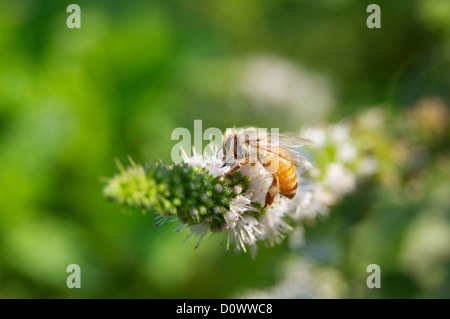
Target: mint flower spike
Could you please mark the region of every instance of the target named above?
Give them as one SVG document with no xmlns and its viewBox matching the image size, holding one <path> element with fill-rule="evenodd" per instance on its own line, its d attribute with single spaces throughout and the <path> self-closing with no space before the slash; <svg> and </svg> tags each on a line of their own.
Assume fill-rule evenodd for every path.
<svg viewBox="0 0 450 319">
<path fill-rule="evenodd" d="M 250 251 L 252 258 L 257 254 L 257 241 L 264 241 L 270 246 L 280 242 L 288 232 L 293 230 L 286 219 L 301 220 L 304 215 L 297 212 L 300 205 L 303 210 L 311 210 L 315 207 L 309 198 L 316 185 L 305 170 L 298 171 L 298 193 L 293 200 L 280 195 L 276 196 L 273 204 L 263 209 L 266 195 L 273 180 L 273 175 L 259 162 L 246 165 L 233 174 L 227 174 L 230 169 L 230 164 L 225 163 L 223 150 L 211 143 L 204 154 L 198 154 L 193 147 L 190 158 L 181 148 L 183 163 L 171 165 L 167 165 L 161 162 L 153 162 L 143 166 L 136 164 L 129 158 L 131 165 L 126 168 L 118 162 L 119 173 L 109 179 L 103 191 L 105 197 L 126 207 L 134 207 L 156 215 L 155 225 L 159 226 L 168 220 L 180 222 L 173 230 L 179 231 L 189 228 L 190 232 L 185 241 L 193 235 L 198 237 L 195 247 L 197 248 L 204 237 L 209 233 L 221 233 L 225 236 L 227 250 L 231 247 L 245 252 Z"/>
<path fill-rule="evenodd" d="M 207 168 L 188 164 L 167 165 L 161 162 L 149 163 L 145 167 L 136 164 L 130 159 L 131 165 L 125 169 L 120 163 L 118 165 L 120 172 L 113 177 L 104 188 L 103 193 L 107 198 L 118 203 L 150 212 L 158 214 L 156 225 L 160 225 L 170 218 L 174 218 L 190 226 L 200 223 L 207 225 L 209 230 L 215 232 L 219 231 L 226 222 L 225 217 L 227 212 L 240 202 L 233 189 L 240 188 L 244 190 L 248 188 L 249 179 L 238 174 L 234 174 L 225 178 L 211 175 Z M 250 205 L 245 207 L 246 211 L 254 208 Z"/>
</svg>

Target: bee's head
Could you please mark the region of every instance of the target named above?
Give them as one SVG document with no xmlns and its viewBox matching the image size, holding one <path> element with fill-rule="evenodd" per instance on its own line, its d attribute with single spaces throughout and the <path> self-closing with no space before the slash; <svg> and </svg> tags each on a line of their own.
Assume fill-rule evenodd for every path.
<svg viewBox="0 0 450 319">
<path fill-rule="evenodd" d="M 258 135 L 258 130 L 251 128 L 249 129 L 243 129 L 239 130 L 233 129 L 227 129 L 224 136 L 223 140 L 224 154 L 224 159 L 229 159 L 233 157 L 234 161 L 240 162 L 248 158 L 253 159 L 252 154 L 252 149 L 254 153 L 256 150 L 256 142 L 259 140 Z M 256 153 L 254 157 L 254 160 L 256 160 Z"/>
<path fill-rule="evenodd" d="M 234 129 L 227 129 L 223 137 L 223 141 L 224 159 L 229 159 L 231 158 L 236 159 L 237 157 L 237 138 L 238 134 L 236 130 Z"/>
</svg>

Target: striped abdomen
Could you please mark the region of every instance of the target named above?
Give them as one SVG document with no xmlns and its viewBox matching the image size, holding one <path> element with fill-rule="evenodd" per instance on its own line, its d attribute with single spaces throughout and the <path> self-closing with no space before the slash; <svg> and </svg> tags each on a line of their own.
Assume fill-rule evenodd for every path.
<svg viewBox="0 0 450 319">
<path fill-rule="evenodd" d="M 280 157 L 279 163 L 279 167 L 277 172 L 278 180 L 279 178 L 280 190 L 281 194 L 287 197 L 292 199 L 296 194 L 297 186 L 298 186 L 296 170 L 294 164 L 290 160 Z"/>
<path fill-rule="evenodd" d="M 280 155 L 273 153 L 269 153 L 263 158 L 261 158 L 261 162 L 266 169 L 273 174 L 274 178 L 272 184 L 269 188 L 266 198 L 266 206 L 271 205 L 273 201 L 275 196 L 279 193 L 282 195 L 291 199 L 296 195 L 297 185 L 298 187 L 296 170 L 294 165 L 291 161 L 289 155 L 284 152 L 280 152 Z"/>
</svg>

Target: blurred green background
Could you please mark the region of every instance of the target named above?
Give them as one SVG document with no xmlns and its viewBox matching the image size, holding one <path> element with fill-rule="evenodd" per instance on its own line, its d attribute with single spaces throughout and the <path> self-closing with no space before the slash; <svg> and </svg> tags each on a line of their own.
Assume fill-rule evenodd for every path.
<svg viewBox="0 0 450 319">
<path fill-rule="evenodd" d="M 292 1 L 248 0 L 200 1 L 75 1 L 81 8 L 81 30 L 66 27 L 68 1 L 0 0 L 0 298 L 229 298 L 248 295 L 248 291 L 271 289 L 284 279 L 286 262 L 307 260 L 317 269 L 312 286 L 329 284 L 337 297 L 362 298 L 411 298 L 450 297 L 450 203 L 448 134 L 437 143 L 424 141 L 430 158 L 417 181 L 419 190 L 411 195 L 400 185 L 388 187 L 378 181 L 368 181 L 334 207 L 328 216 L 305 228 L 304 245 L 294 250 L 286 241 L 272 249 L 261 248 L 256 260 L 226 251 L 219 235 L 204 241 L 195 251 L 193 238 L 182 244 L 187 233 L 172 233 L 170 224 L 156 229 L 150 216 L 127 211 L 103 199 L 101 177 L 116 174 L 115 157 L 125 162 L 128 154 L 141 163 L 157 159 L 171 163 L 172 131 L 179 126 L 193 129 L 194 120 L 203 119 L 203 128 L 254 125 L 298 133 L 303 125 L 340 122 L 376 105 L 385 111 L 389 120 L 401 123 L 403 114 L 423 98 L 438 98 L 447 108 L 450 90 L 450 2 L 446 0 L 376 1 L 381 7 L 381 29 L 366 28 L 366 7 L 375 1 L 346 0 Z M 75 263 L 81 266 L 81 289 L 66 288 L 66 266 Z M 382 289 L 368 289 L 366 266 L 375 263 L 381 265 Z M 391 136 L 402 136 L 401 125 Z"/>
</svg>

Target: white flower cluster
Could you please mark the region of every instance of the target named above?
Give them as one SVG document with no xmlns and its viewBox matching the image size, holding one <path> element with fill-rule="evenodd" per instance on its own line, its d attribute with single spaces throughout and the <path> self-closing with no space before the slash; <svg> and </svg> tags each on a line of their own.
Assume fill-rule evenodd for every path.
<svg viewBox="0 0 450 319">
<path fill-rule="evenodd" d="M 319 198 L 315 203 L 322 203 L 328 206 L 332 205 L 338 201 L 342 196 L 355 190 L 358 177 L 365 177 L 373 175 L 376 171 L 378 167 L 378 162 L 375 157 L 361 155 L 354 139 L 350 133 L 351 126 L 347 124 L 340 123 L 327 126 L 323 125 L 304 129 L 299 133 L 302 137 L 310 139 L 315 142 L 311 146 L 313 154 L 315 149 L 321 152 L 313 157 L 326 164 L 316 168 L 310 173 L 316 178 L 322 181 L 320 187 L 316 187 L 313 191 L 310 191 L 311 195 L 305 197 L 306 201 L 310 197 L 314 195 Z M 315 208 L 314 212 L 320 212 L 322 208 Z M 305 215 L 308 215 L 305 210 Z"/>
<path fill-rule="evenodd" d="M 260 240 L 272 246 L 284 238 L 286 233 L 294 229 L 286 222 L 286 218 L 299 219 L 304 217 L 313 218 L 318 214 L 324 214 L 328 211 L 323 201 L 324 197 L 319 186 L 311 179 L 306 177 L 306 172 L 298 171 L 298 187 L 296 195 L 292 200 L 277 194 L 273 203 L 262 211 L 256 211 L 252 203 L 264 207 L 266 195 L 273 180 L 272 174 L 268 172 L 261 163 L 258 162 L 254 165 L 246 164 L 238 171 L 242 176 L 250 178 L 249 187 L 245 193 L 238 187 L 232 190 L 237 196 L 231 201 L 229 209 L 224 215 L 225 223 L 221 230 L 227 237 L 227 249 L 234 246 L 237 250 L 250 251 L 253 257 L 257 251 L 256 242 Z M 194 148 L 191 158 L 182 150 L 181 154 L 185 163 L 206 168 L 212 176 L 219 176 L 229 171 L 230 159 L 223 161 L 223 152 L 211 143 L 208 151 L 201 155 L 196 152 Z M 191 232 L 188 238 L 192 235 L 198 236 L 197 247 L 201 240 L 208 232 L 208 225 L 199 223 L 190 227 Z M 181 225 L 177 230 L 187 227 Z"/>
</svg>

